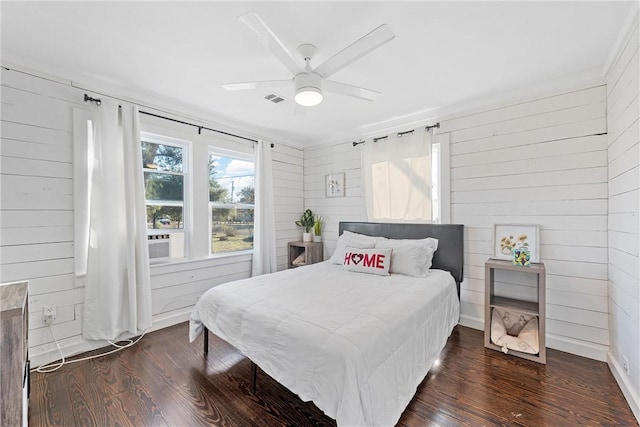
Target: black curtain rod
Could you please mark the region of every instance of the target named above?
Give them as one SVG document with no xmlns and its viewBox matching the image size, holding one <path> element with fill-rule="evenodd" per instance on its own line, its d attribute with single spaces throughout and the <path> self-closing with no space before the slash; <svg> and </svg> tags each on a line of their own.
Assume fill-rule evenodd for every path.
<svg viewBox="0 0 640 427">
<path fill-rule="evenodd" d="M 415 129 L 413 129 L 411 130 L 402 132 L 398 132 L 397 135 L 398 139 L 399 138 L 407 134 L 411 134 L 415 133 Z"/>
<path fill-rule="evenodd" d="M 226 135 L 238 138 L 256 143 L 258 142 L 257 140 L 241 136 L 226 132 L 214 129 L 199 125 L 194 124 L 179 120 L 151 113 L 140 110 L 139 112 L 146 115 L 186 125 L 198 128 L 198 134 L 201 134 L 202 129 L 206 130 Z M 272 147 L 275 144 L 271 144 Z"/>
<path fill-rule="evenodd" d="M 85 93 L 84 96 L 84 102 L 95 102 L 97 106 L 100 106 L 101 104 L 101 99 L 98 98 L 94 98 Z"/>
<path fill-rule="evenodd" d="M 431 129 L 436 128 L 440 128 L 440 124 L 439 122 L 432 125 L 428 125 L 425 127 L 425 131 L 429 131 Z M 399 138 L 406 134 L 411 134 L 415 132 L 415 129 L 411 130 L 397 133 L 397 137 Z M 374 143 L 384 139 L 388 138 L 388 135 L 378 137 L 374 137 L 373 140 Z M 360 141 L 356 141 L 352 142 L 353 147 L 357 147 L 356 146 L 361 144 L 365 144 L 365 140 L 358 140 Z"/>
<path fill-rule="evenodd" d="M 379 141 L 380 140 L 387 139 L 388 137 L 388 135 L 384 135 L 386 136 L 377 137 L 373 138 L 373 141 L 374 143 Z"/>
<path fill-rule="evenodd" d="M 202 129 L 238 138 L 256 143 L 258 142 L 257 140 L 214 129 L 199 125 L 194 124 L 164 116 L 140 110 L 139 109 L 139 113 L 158 118 L 182 124 L 198 128 L 198 134 L 201 134 Z M 84 102 L 95 102 L 99 107 L 101 104 L 101 99 L 91 97 L 85 93 L 84 98 Z M 270 143 L 271 148 L 274 148 L 274 144 Z"/>
</svg>

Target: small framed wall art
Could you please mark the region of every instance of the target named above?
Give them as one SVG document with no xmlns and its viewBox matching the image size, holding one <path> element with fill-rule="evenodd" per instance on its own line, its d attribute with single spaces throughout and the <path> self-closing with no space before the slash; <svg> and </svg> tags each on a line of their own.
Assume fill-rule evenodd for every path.
<svg viewBox="0 0 640 427">
<path fill-rule="evenodd" d="M 493 258 L 508 260 L 514 260 L 513 249 L 528 249 L 530 256 L 530 262 L 536 263 L 540 261 L 539 252 L 539 226 L 527 224 L 495 224 L 493 236 Z"/>
<path fill-rule="evenodd" d="M 336 173 L 334 174 L 326 174 L 325 179 L 326 197 L 343 197 L 345 194 L 345 173 Z"/>
</svg>

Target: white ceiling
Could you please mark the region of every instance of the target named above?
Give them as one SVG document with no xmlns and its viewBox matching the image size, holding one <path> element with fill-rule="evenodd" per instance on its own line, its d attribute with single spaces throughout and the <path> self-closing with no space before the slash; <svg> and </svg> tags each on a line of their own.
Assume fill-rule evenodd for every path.
<svg viewBox="0 0 640 427">
<path fill-rule="evenodd" d="M 104 81 L 116 87 L 128 87 L 133 93 L 150 95 L 212 115 L 248 124 L 272 138 L 304 145 L 355 139 L 379 129 L 435 117 L 449 107 L 503 92 L 579 74 L 600 75 L 618 34 L 632 8 L 632 2 L 594 1 L 549 2 L 150 2 L 1 2 L 3 59 L 81 82 Z M 236 18 L 249 11 L 256 11 L 292 51 L 302 43 L 313 43 L 319 49 L 314 62 L 316 66 L 384 22 L 395 32 L 395 39 L 332 76 L 333 80 L 377 90 L 383 93 L 374 103 L 328 93 L 320 106 L 296 108 L 292 102 L 274 104 L 263 99 L 269 90 L 229 92 L 221 88 L 220 83 L 291 78 L 289 71 L 262 46 L 256 36 Z M 292 90 L 277 88 L 272 91 L 292 99 Z"/>
</svg>

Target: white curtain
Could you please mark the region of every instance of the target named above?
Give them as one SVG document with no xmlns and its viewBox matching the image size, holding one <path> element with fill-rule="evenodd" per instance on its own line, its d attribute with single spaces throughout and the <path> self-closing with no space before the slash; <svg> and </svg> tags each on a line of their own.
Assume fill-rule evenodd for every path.
<svg viewBox="0 0 640 427">
<path fill-rule="evenodd" d="M 255 147 L 255 201 L 253 254 L 252 275 L 255 276 L 277 271 L 277 264 L 275 238 L 275 228 L 274 207 L 271 148 L 269 143 L 259 139 Z"/>
<path fill-rule="evenodd" d="M 151 326 L 151 298 L 150 277 L 146 228 L 146 213 L 138 115 L 137 107 L 123 106 L 120 112 L 117 104 L 109 100 L 103 100 L 102 105 L 95 108 L 93 119 L 93 139 L 89 150 L 90 180 L 89 243 L 85 288 L 83 335 L 86 339 L 98 340 L 103 339 L 113 340 L 126 331 L 135 334 Z"/>
<path fill-rule="evenodd" d="M 387 138 L 377 142 L 367 141 L 364 145 L 362 156 L 362 167 L 367 213 L 369 221 L 398 221 L 403 220 L 430 221 L 432 216 L 431 195 L 431 132 L 426 132 L 421 129 L 417 129 L 411 134 L 406 134 L 401 137 L 392 134 Z"/>
</svg>

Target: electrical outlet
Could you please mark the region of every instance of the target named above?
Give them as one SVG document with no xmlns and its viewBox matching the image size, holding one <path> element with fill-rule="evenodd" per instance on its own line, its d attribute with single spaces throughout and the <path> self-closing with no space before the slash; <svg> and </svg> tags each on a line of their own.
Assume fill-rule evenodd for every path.
<svg viewBox="0 0 640 427">
<path fill-rule="evenodd" d="M 44 323 L 49 325 L 52 324 L 56 317 L 56 306 L 54 305 L 43 306 L 43 315 Z"/>
<path fill-rule="evenodd" d="M 630 375 L 630 368 L 628 359 L 623 355 L 621 357 L 623 364 L 623 368 L 627 375 Z"/>
</svg>

